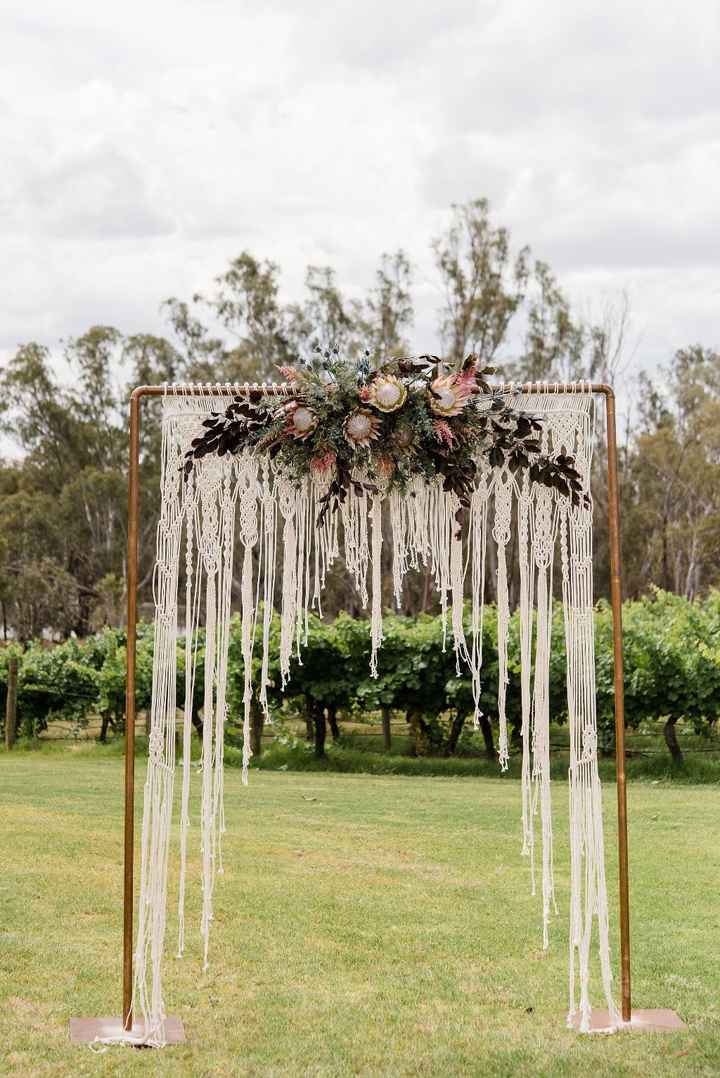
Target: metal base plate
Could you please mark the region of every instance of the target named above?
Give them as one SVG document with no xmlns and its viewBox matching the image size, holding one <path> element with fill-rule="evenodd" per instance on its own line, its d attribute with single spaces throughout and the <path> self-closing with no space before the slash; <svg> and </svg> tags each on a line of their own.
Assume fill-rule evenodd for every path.
<svg viewBox="0 0 720 1078">
<path fill-rule="evenodd" d="M 670 1009 L 658 1008 L 660 1009 L 645 1009 L 633 1010 L 630 1022 L 622 1022 L 614 1031 L 610 1024 L 609 1012 L 603 1008 L 592 1011 L 589 1033 L 606 1033 L 630 1031 L 645 1032 L 665 1032 L 686 1029 L 686 1025 L 674 1011 Z M 574 1027 L 579 1030 L 580 1018 L 578 1014 L 573 1020 Z"/>
<path fill-rule="evenodd" d="M 135 1021 L 130 1031 L 123 1031 L 121 1017 L 102 1017 L 100 1018 L 71 1018 L 69 1024 L 69 1033 L 71 1044 L 81 1044 L 92 1042 L 115 1042 L 120 1043 L 124 1041 L 140 1046 L 145 1032 L 143 1021 Z M 164 1039 L 167 1045 L 184 1043 L 186 1039 L 182 1021 L 176 1017 L 166 1017 L 164 1024 Z"/>
</svg>

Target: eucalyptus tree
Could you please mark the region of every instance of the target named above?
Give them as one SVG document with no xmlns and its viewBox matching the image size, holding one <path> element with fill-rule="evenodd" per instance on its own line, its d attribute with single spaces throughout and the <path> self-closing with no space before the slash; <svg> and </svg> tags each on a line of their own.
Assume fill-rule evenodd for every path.
<svg viewBox="0 0 720 1078">
<path fill-rule="evenodd" d="M 359 336 L 364 346 L 378 357 L 397 355 L 411 350 L 408 334 L 413 325 L 415 316 L 412 294 L 412 266 L 405 252 L 401 249 L 392 254 L 384 253 L 375 274 L 374 283 L 363 301 L 355 301 L 353 308 Z"/>
<path fill-rule="evenodd" d="M 434 240 L 432 245 L 444 295 L 439 326 L 445 354 L 454 361 L 462 360 L 469 351 L 476 351 L 486 360 L 491 362 L 505 341 L 510 323 L 524 302 L 530 272 L 529 250 L 526 246 L 513 255 L 508 230 L 491 223 L 489 202 L 486 198 L 452 206 L 451 222 L 445 233 Z"/>
<path fill-rule="evenodd" d="M 643 541 L 625 552 L 634 591 L 642 591 L 650 579 L 669 591 L 692 598 L 717 582 L 720 575 L 720 386 L 720 353 L 697 346 L 677 351 L 669 367 L 655 378 L 645 375 L 641 383 L 638 433 L 632 444 L 627 472 L 628 487 L 627 526 L 629 534 L 643 537 Z"/>
</svg>

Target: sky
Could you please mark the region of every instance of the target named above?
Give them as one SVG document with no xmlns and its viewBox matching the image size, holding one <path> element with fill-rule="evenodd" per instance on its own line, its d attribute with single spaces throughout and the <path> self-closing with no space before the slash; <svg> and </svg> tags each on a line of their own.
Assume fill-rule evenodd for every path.
<svg viewBox="0 0 720 1078">
<path fill-rule="evenodd" d="M 578 310 L 598 311 L 627 291 L 633 316 L 626 360 L 630 368 L 655 368 L 689 342 L 718 348 L 720 217 L 720 6 L 716 0 L 587 3 L 582 0 L 363 1 L 261 0 L 103 4 L 82 0 L 34 4 L 5 0 L 1 22 L 0 98 L 3 313 L 0 322 L 0 363 L 31 338 L 51 347 L 99 322 L 126 332 L 164 332 L 160 303 L 204 289 L 243 248 L 281 263 L 284 297 L 299 300 L 306 264 L 331 264 L 350 297 L 366 293 L 381 253 L 403 247 L 415 262 L 416 349 L 436 348 L 435 327 L 441 297 L 430 253 L 430 239 L 447 226 L 449 204 L 487 195 L 495 221 L 552 266 Z"/>
</svg>

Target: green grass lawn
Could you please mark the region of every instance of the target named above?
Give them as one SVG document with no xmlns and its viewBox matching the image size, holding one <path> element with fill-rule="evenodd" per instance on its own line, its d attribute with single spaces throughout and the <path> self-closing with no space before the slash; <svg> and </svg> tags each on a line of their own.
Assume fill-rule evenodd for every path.
<svg viewBox="0 0 720 1078">
<path fill-rule="evenodd" d="M 519 785 L 513 780 L 301 773 L 257 771 L 243 790 L 238 771 L 227 771 L 226 875 L 218 881 L 210 973 L 202 974 L 197 933 L 184 960 L 173 959 L 175 918 L 171 923 L 166 976 L 167 1004 L 185 1022 L 188 1044 L 155 1052 L 112 1047 L 102 1055 L 68 1045 L 68 1018 L 119 1012 L 120 988 L 122 760 L 117 754 L 92 746 L 0 756 L 0 1073 L 11 1075 L 366 1076 L 389 1075 L 720 1075 L 720 889 L 717 788 L 638 783 L 630 787 L 633 970 L 635 1005 L 674 1007 L 689 1024 L 687 1033 L 582 1037 L 564 1028 L 567 976 L 567 789 L 555 783 L 557 881 L 560 907 L 550 953 L 542 953 L 539 903 L 530 896 L 526 864 L 519 856 Z M 606 788 L 608 867 L 616 938 L 614 790 Z M 197 924 L 200 892 L 194 875 L 189 912 Z"/>
</svg>

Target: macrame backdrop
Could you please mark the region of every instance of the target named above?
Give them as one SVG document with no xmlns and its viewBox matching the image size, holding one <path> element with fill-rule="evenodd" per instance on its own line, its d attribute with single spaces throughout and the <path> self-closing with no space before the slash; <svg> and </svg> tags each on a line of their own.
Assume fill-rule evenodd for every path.
<svg viewBox="0 0 720 1078">
<path fill-rule="evenodd" d="M 540 877 L 544 947 L 548 946 L 551 915 L 555 908 L 549 740 L 549 669 L 554 575 L 559 555 L 567 660 L 571 880 L 569 1022 L 579 1013 L 581 1030 L 590 1028 L 590 955 L 595 919 L 602 985 L 613 1027 L 619 1021 L 611 990 L 601 793 L 598 774 L 592 590 L 592 507 L 573 507 L 566 496 L 530 480 L 528 473 L 487 467 L 479 476 L 461 533 L 456 535 L 457 495 L 443 491 L 441 481 L 415 481 L 409 494 L 350 493 L 339 511 L 316 523 L 327 482 L 311 478 L 291 482 L 263 456 L 207 456 L 197 461 L 187 482 L 182 475 L 184 456 L 208 412 L 225 410 L 228 398 L 209 385 L 199 397 L 179 387 L 168 388 L 163 404 L 161 502 L 154 584 L 156 614 L 151 726 L 142 831 L 140 899 L 134 973 L 134 1011 L 144 1022 L 147 1043 L 164 1044 L 162 965 L 166 929 L 168 865 L 174 792 L 177 705 L 183 710 L 178 955 L 183 953 L 186 929 L 184 912 L 189 816 L 191 721 L 199 623 L 205 624 L 204 696 L 199 837 L 202 865 L 202 912 L 200 925 L 206 969 L 215 877 L 222 872 L 223 798 L 223 730 L 227 715 L 226 689 L 231 595 L 236 547 L 241 559 L 241 635 L 245 677 L 243 779 L 246 784 L 250 754 L 250 707 L 254 692 L 265 709 L 270 623 L 274 603 L 281 610 L 280 660 L 283 688 L 289 678 L 291 657 L 301 652 L 309 608 L 319 609 L 326 571 L 340 555 L 371 617 L 370 671 L 375 675 L 382 641 L 381 560 L 384 515 L 392 544 L 393 591 L 398 603 L 407 570 L 428 567 L 439 595 L 446 643 L 454 648 L 458 672 L 469 667 L 477 706 L 482 684 L 482 630 L 488 543 L 495 545 L 497 569 L 499 765 L 507 768 L 508 738 L 505 703 L 508 674 L 508 562 L 512 526 L 515 521 L 520 588 L 522 739 L 522 853 L 529 858 L 532 893 Z M 508 393 L 509 402 L 543 418 L 542 452 L 571 454 L 588 491 L 594 432 L 593 398 L 587 386 L 575 392 Z M 178 602 L 184 602 L 185 696 L 176 701 Z M 260 685 L 250 681 L 254 648 L 262 650 Z M 282 570 L 276 580 L 277 543 L 282 543 Z M 180 564 L 184 557 L 184 595 L 179 594 Z M 264 394 L 283 396 L 283 387 L 266 387 Z M 463 616 L 469 599 L 469 624 Z"/>
</svg>

